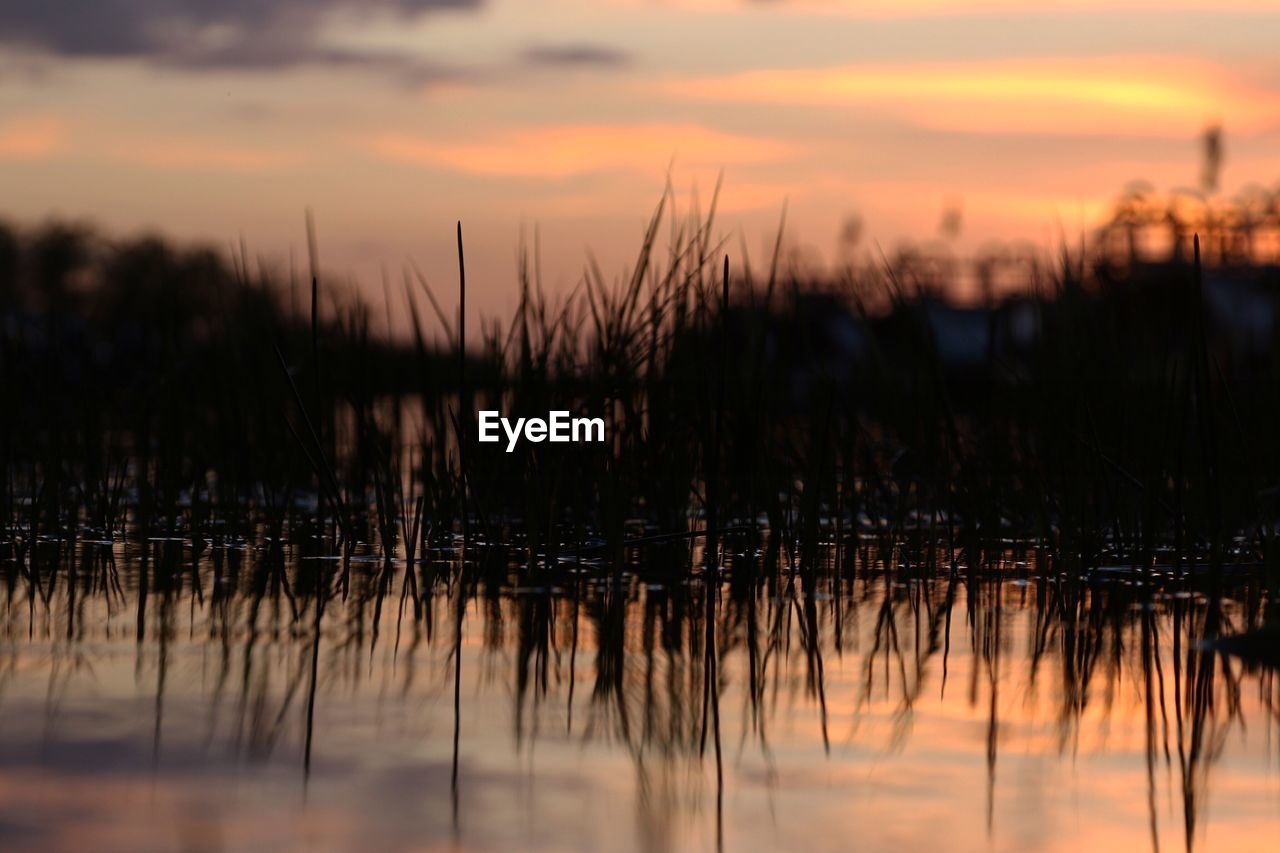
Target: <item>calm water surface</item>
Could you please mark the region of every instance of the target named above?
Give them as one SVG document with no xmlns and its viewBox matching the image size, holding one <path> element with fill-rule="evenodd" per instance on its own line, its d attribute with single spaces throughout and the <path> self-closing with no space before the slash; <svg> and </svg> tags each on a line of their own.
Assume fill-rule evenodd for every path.
<svg viewBox="0 0 1280 853">
<path fill-rule="evenodd" d="M 1123 572 L 1082 583 L 1036 577 L 1021 566 L 920 578 L 851 564 L 841 575 L 805 581 L 799 574 L 750 584 L 741 570 L 716 584 L 684 580 L 680 558 L 615 575 L 592 565 L 531 572 L 481 565 L 459 580 L 454 554 L 440 551 L 414 569 L 357 559 L 344 577 L 337 561 L 222 547 L 194 554 L 189 542 L 156 542 L 147 547 L 79 544 L 75 560 L 29 570 L 7 562 L 0 660 L 0 839 L 6 849 L 713 849 L 1202 850 L 1275 850 L 1280 833 L 1280 690 L 1270 670 L 1250 670 L 1198 642 L 1215 628 L 1205 597 L 1185 584 L 1142 585 Z M 1221 631 L 1239 626 L 1250 593 L 1244 587 L 1223 603 Z"/>
</svg>

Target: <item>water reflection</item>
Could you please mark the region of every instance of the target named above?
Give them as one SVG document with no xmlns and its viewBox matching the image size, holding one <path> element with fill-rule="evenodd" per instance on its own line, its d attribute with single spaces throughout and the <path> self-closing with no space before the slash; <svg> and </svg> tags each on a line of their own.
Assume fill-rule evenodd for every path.
<svg viewBox="0 0 1280 853">
<path fill-rule="evenodd" d="M 645 548 L 624 571 L 583 558 L 532 571 L 499 549 L 472 548 L 464 568 L 447 542 L 411 563 L 359 556 L 331 560 L 319 546 L 234 547 L 168 539 L 135 545 L 45 543 L 26 562 L 5 561 L 3 670 L 0 674 L 0 834 L 9 846 L 128 849 L 308 846 L 616 848 L 915 847 L 998 849 L 1112 847 L 1265 849 L 1280 826 L 1280 776 L 1274 768 L 1279 693 L 1273 669 L 1249 667 L 1206 642 L 1254 624 L 1265 604 L 1246 570 L 1226 579 L 1227 593 L 1216 605 L 1194 572 L 1099 570 L 1079 579 L 1038 574 L 1032 548 L 1006 544 L 966 566 L 936 553 L 917 559 L 891 542 L 864 541 L 824 554 L 811 571 L 756 572 L 765 544 L 739 539 L 722 574 L 688 572 L 699 561 L 680 543 Z"/>
</svg>

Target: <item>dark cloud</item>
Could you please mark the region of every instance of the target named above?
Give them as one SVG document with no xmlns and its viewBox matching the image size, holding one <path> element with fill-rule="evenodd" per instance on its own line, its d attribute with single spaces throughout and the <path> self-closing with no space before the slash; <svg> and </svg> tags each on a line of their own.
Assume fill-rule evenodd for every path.
<svg viewBox="0 0 1280 853">
<path fill-rule="evenodd" d="M 619 66 L 627 64 L 630 60 L 630 55 L 613 47 L 585 44 L 568 44 L 566 45 L 541 45 L 528 48 L 523 54 L 523 59 L 527 64 L 550 66 Z"/>
<path fill-rule="evenodd" d="M 389 15 L 410 19 L 441 10 L 471 10 L 479 8 L 483 0 L 0 0 L 0 44 L 19 46 L 73 58 L 138 58 L 166 65 L 195 68 L 271 69 L 306 64 L 381 66 L 407 77 L 433 76 L 431 68 L 404 57 L 330 48 L 320 43 L 322 24 L 331 17 L 360 18 Z"/>
</svg>

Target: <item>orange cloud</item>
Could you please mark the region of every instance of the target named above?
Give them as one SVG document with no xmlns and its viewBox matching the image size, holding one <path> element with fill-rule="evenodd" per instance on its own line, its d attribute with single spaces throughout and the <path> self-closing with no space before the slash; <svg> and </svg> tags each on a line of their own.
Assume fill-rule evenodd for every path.
<svg viewBox="0 0 1280 853">
<path fill-rule="evenodd" d="M 1199 130 L 1208 121 L 1224 121 L 1234 134 L 1273 130 L 1280 115 L 1280 92 L 1253 87 L 1213 65 L 1183 58 L 1107 58 L 1103 59 L 1033 59 L 979 62 L 841 66 L 836 68 L 755 71 L 722 77 L 673 83 L 668 86 L 680 94 L 702 99 L 827 106 L 870 106 L 928 127 L 961 131 L 1149 135 L 1180 135 Z"/>
<path fill-rule="evenodd" d="M 390 133 L 368 139 L 367 148 L 381 157 L 405 163 L 449 168 L 483 175 L 559 177 L 606 169 L 636 168 L 648 171 L 662 167 L 674 156 L 682 166 L 723 165 L 773 160 L 784 156 L 791 148 L 779 142 L 727 134 L 694 125 L 645 124 L 628 126 L 580 125 L 509 130 L 499 138 L 467 143 L 445 143 L 414 136 Z"/>
<path fill-rule="evenodd" d="M 16 118 L 0 125 L 0 159 L 26 160 L 46 157 L 63 149 L 66 141 L 66 128 L 64 122 L 56 118 L 45 116 L 29 116 Z"/>
<path fill-rule="evenodd" d="M 117 147 L 113 153 L 120 158 L 154 168 L 239 173 L 255 173 L 276 171 L 296 165 L 301 161 L 297 155 L 278 150 L 231 144 L 189 140 L 165 140 L 145 141 L 141 140 Z"/>
<path fill-rule="evenodd" d="M 1132 0 L 1119 4 L 1112 0 L 779 0 L 754 6 L 744 0 L 668 0 L 668 5 L 684 9 L 713 11 L 778 13 L 783 12 L 842 14 L 854 17 L 879 18 L 945 15 L 949 16 L 1000 13 L 1026 13 L 1030 14 L 1083 12 L 1152 11 L 1162 12 L 1195 10 L 1208 11 L 1275 11 L 1274 0 L 1223 0 L 1213 3 L 1202 0 Z M 617 5 L 638 6 L 647 4 L 651 0 L 612 0 Z"/>
</svg>

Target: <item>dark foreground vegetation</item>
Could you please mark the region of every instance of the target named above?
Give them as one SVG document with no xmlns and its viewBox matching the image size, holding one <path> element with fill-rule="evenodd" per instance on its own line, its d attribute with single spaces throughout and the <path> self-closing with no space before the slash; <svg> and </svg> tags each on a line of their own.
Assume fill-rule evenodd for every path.
<svg viewBox="0 0 1280 853">
<path fill-rule="evenodd" d="M 413 270 L 390 298 L 412 318 L 408 340 L 386 336 L 389 321 L 358 301 L 339 301 L 314 270 L 303 281 L 274 278 L 241 252 L 230 258 L 147 239 L 116 243 L 67 225 L 0 232 L 0 564 L 6 586 L 6 627 L 83 637 L 86 602 L 136 607 L 137 641 L 172 642 L 178 601 L 204 609 L 229 671 L 233 638 L 244 637 L 244 689 L 260 632 L 303 646 L 308 664 L 292 668 L 275 726 L 298 698 L 309 771 L 326 630 L 339 651 L 377 646 L 387 601 L 396 638 L 453 643 L 453 826 L 459 826 L 462 650 L 469 603 L 481 602 L 484 644 L 502 645 L 504 620 L 516 625 L 515 721 L 521 738 L 527 709 L 555 693 L 566 648 L 570 732 L 580 627 L 591 632 L 596 674 L 589 699 L 635 756 L 714 756 L 721 815 L 721 685 L 738 683 L 745 730 L 767 750 L 770 700 L 781 682 L 775 657 L 797 655 L 827 743 L 825 657 L 866 643 L 866 694 L 896 687 L 906 719 L 929 676 L 945 683 L 954 609 L 960 606 L 973 660 L 970 703 L 989 680 L 989 785 L 994 785 L 1000 726 L 997 701 L 1007 608 L 1027 615 L 1024 662 L 1032 675 L 1053 663 L 1065 743 L 1095 695 L 1135 682 L 1146 711 L 1152 838 L 1156 840 L 1156 766 L 1178 766 L 1188 846 L 1208 765 L 1241 707 L 1242 685 L 1274 715 L 1276 658 L 1280 548 L 1280 363 L 1275 204 L 1192 213 L 1130 196 L 1091 247 L 1045 258 L 996 252 L 969 269 L 985 301 L 960 307 L 944 297 L 959 269 L 944 259 L 907 252 L 819 280 L 790 270 L 779 252 L 758 266 L 714 241 L 714 216 L 677 218 L 662 204 L 645 235 L 633 271 L 615 280 L 590 267 L 572 295 L 546 295 L 532 264 L 521 265 L 516 316 L 465 340 L 465 282 L 429 282 Z M 476 410 L 537 417 L 555 408 L 607 419 L 605 444 L 478 444 Z M 673 675 L 660 690 L 651 680 L 659 654 Z M 157 749 L 164 682 L 163 650 L 156 706 Z"/>
<path fill-rule="evenodd" d="M 572 295 L 548 296 L 527 263 L 519 271 L 520 308 L 508 323 L 485 322 L 480 340 L 464 341 L 458 319 L 463 289 L 412 273 L 389 299 L 412 316 L 412 339 L 389 340 L 384 319 L 358 301 L 337 302 L 321 281 L 275 281 L 243 254 L 226 261 L 211 251 L 176 249 L 150 238 L 114 244 L 71 226 L 0 232 L 0 464 L 0 511 L 9 557 L 25 568 L 39 560 L 37 542 L 87 535 L 190 536 L 205 544 L 265 535 L 278 544 L 323 534 L 338 549 L 374 541 L 387 557 L 419 553 L 432 538 L 468 532 L 475 542 L 519 544 L 531 571 L 589 547 L 615 560 L 635 537 L 706 535 L 709 567 L 719 564 L 718 531 L 745 528 L 773 533 L 752 572 L 819 571 L 816 547 L 825 538 L 873 534 L 947 541 L 959 562 L 979 564 L 984 547 L 1011 536 L 1033 541 L 1047 567 L 1076 574 L 1106 563 L 1212 574 L 1241 563 L 1275 569 L 1280 461 L 1280 347 L 1275 346 L 1280 275 L 1257 257 L 1276 227 L 1219 215 L 1185 223 L 1127 201 L 1092 250 L 1063 251 L 1058 261 L 994 254 L 974 266 L 987 304 L 958 308 L 943 297 L 955 266 L 910 252 L 821 281 L 796 278 L 774 255 L 762 268 L 730 259 L 712 238 L 713 218 L 654 216 L 632 272 L 612 281 L 592 266 Z M 532 417 L 556 408 L 607 419 L 605 444 L 479 444 L 473 434 L 479 408 Z"/>
</svg>

